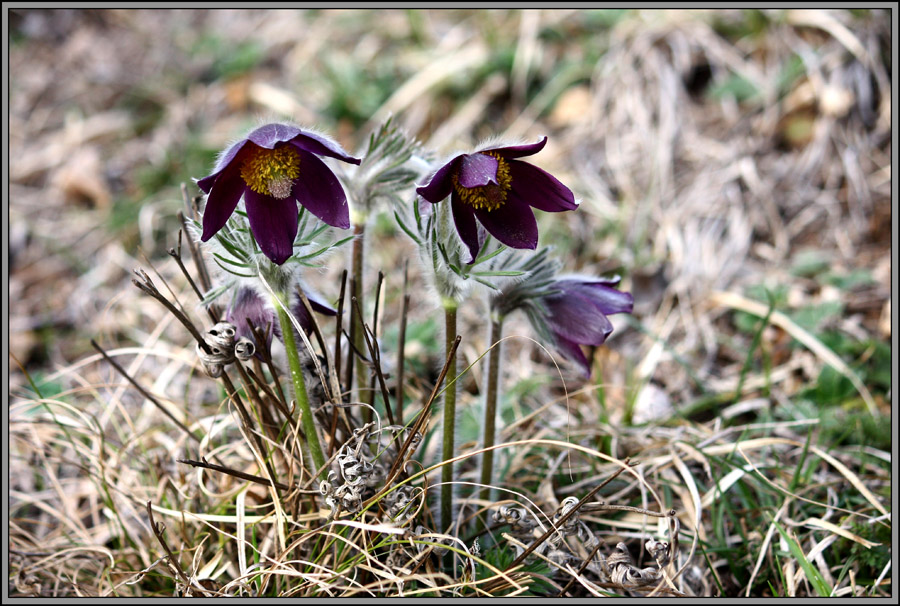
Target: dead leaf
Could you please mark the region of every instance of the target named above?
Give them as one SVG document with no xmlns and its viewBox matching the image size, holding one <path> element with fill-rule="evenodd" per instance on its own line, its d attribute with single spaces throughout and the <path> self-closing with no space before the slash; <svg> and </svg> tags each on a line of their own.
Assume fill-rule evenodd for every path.
<svg viewBox="0 0 900 606">
<path fill-rule="evenodd" d="M 102 209 L 108 209 L 112 202 L 112 196 L 105 178 L 103 167 L 98 149 L 94 147 L 82 147 L 77 149 L 60 169 L 53 176 L 53 185 L 60 189 L 67 203 L 87 203 L 92 206 Z"/>
</svg>

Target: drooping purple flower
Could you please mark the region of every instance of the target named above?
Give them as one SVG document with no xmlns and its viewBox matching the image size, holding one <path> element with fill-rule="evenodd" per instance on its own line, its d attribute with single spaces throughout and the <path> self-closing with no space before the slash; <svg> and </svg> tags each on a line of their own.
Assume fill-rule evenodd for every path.
<svg viewBox="0 0 900 606">
<path fill-rule="evenodd" d="M 477 226 L 476 220 L 500 242 L 512 248 L 535 249 L 538 241 L 537 225 L 532 208 L 548 212 L 560 212 L 578 208 L 572 191 L 544 170 L 517 159 L 535 154 L 546 145 L 547 136 L 533 144 L 489 148 L 472 153 L 458 155 L 435 172 L 429 183 L 416 189 L 417 193 L 431 203 L 438 203 L 450 195 L 452 211 L 456 228 L 471 257 L 469 263 L 473 262 L 483 243 L 483 236 Z"/>
<path fill-rule="evenodd" d="M 236 333 L 235 338 L 246 337 L 257 344 L 256 340 L 250 330 L 248 319 L 255 328 L 266 334 L 265 350 L 270 352 L 273 336 L 281 339 L 281 330 L 274 310 L 255 289 L 245 287 L 240 287 L 227 310 L 225 320 L 236 327 Z M 329 306 L 319 294 L 306 288 L 304 292 L 313 310 L 322 314 L 332 316 L 336 315 L 337 311 Z M 292 306 L 291 310 L 304 330 L 308 334 L 312 331 L 313 321 L 299 297 Z M 265 359 L 258 349 L 255 355 L 261 359 Z"/>
<path fill-rule="evenodd" d="M 336 176 L 318 156 L 327 156 L 358 165 L 360 160 L 349 155 L 336 143 L 323 136 L 288 124 L 273 123 L 262 126 L 228 148 L 219 159 L 213 173 L 197 181 L 201 190 L 209 195 L 203 217 L 202 241 L 207 241 L 224 226 L 243 195 L 252 233 L 264 254 L 277 264 L 282 264 L 293 254 L 293 243 L 298 227 L 298 203 L 329 225 L 345 229 L 350 226 L 346 195 Z"/>
<path fill-rule="evenodd" d="M 590 377 L 591 365 L 582 351 L 580 345 L 602 345 L 614 329 L 607 316 L 618 313 L 631 313 L 633 308 L 633 299 L 632 294 L 615 289 L 621 278 L 584 278 L 574 277 L 557 279 L 550 288 L 557 291 L 553 294 L 543 297 L 542 302 L 547 312 L 546 321 L 556 342 L 556 348 L 567 358 L 577 363 L 581 367 L 585 377 Z"/>
<path fill-rule="evenodd" d="M 270 351 L 273 335 L 280 334 L 273 309 L 266 305 L 265 301 L 254 289 L 246 287 L 240 287 L 228 307 L 226 313 L 225 320 L 235 326 L 235 340 L 245 336 L 257 346 L 256 357 L 260 359 L 264 359 L 260 351 L 260 347 L 251 331 L 248 321 L 252 322 L 254 328 L 266 335 L 265 350 Z"/>
</svg>

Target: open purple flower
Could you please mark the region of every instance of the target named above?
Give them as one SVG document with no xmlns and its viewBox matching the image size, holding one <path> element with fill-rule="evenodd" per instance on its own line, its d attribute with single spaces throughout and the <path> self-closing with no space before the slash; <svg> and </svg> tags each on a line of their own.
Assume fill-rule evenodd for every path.
<svg viewBox="0 0 900 606">
<path fill-rule="evenodd" d="M 483 236 L 477 226 L 476 218 L 487 231 L 503 244 L 517 249 L 535 249 L 538 241 L 537 225 L 532 208 L 548 212 L 560 212 L 578 208 L 572 191 L 550 174 L 517 158 L 535 154 L 546 145 L 547 136 L 533 144 L 483 149 L 471 154 L 460 154 L 435 172 L 428 184 L 417 188 L 417 193 L 431 203 L 438 203 L 450 195 L 452 211 L 456 228 L 471 257 L 469 263 L 473 262 L 483 243 Z"/>
<path fill-rule="evenodd" d="M 281 330 L 273 308 L 267 305 L 264 299 L 252 288 L 242 287 L 236 293 L 226 313 L 226 321 L 234 325 L 236 331 L 235 340 L 245 336 L 256 344 L 256 340 L 250 331 L 248 319 L 257 330 L 261 330 L 267 337 L 265 345 L 266 351 L 270 351 L 273 336 L 281 337 Z M 306 289 L 304 292 L 313 310 L 322 314 L 332 316 L 336 315 L 337 311 L 328 305 L 319 294 Z M 292 306 L 291 310 L 304 330 L 308 335 L 312 330 L 313 322 L 302 302 L 298 299 Z M 256 357 L 264 359 L 257 349 Z"/>
<path fill-rule="evenodd" d="M 559 292 L 543 297 L 542 301 L 547 311 L 546 321 L 555 339 L 557 349 L 567 358 L 579 364 L 585 376 L 590 377 L 590 364 L 579 345 L 602 345 L 614 329 L 607 316 L 618 313 L 631 313 L 633 308 L 633 298 L 630 293 L 619 291 L 615 287 L 621 279 L 616 278 L 569 278 L 557 279 L 550 287 Z"/>
<path fill-rule="evenodd" d="M 336 143 L 322 136 L 288 124 L 273 123 L 262 126 L 231 146 L 221 155 L 212 174 L 197 181 L 201 190 L 209 195 L 203 218 L 202 241 L 207 241 L 224 226 L 243 195 L 252 233 L 264 254 L 280 266 L 293 254 L 293 244 L 298 228 L 298 203 L 329 225 L 345 229 L 350 226 L 346 195 L 336 176 L 317 156 L 327 156 L 358 165 L 360 160 L 349 155 Z"/>
</svg>

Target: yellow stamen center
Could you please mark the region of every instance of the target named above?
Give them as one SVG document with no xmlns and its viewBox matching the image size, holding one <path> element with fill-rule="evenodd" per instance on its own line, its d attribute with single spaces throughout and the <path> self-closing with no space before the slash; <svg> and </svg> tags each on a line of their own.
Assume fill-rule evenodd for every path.
<svg viewBox="0 0 900 606">
<path fill-rule="evenodd" d="M 488 211 L 492 211 L 500 207 L 506 202 L 508 193 L 511 188 L 512 179 L 507 161 L 497 153 L 490 152 L 479 152 L 494 157 L 498 162 L 496 177 L 497 183 L 490 183 L 486 185 L 469 188 L 460 185 L 456 173 L 452 177 L 453 186 L 462 201 L 475 209 L 484 209 Z"/>
<path fill-rule="evenodd" d="M 242 162 L 240 170 L 241 177 L 253 191 L 279 199 L 285 198 L 289 196 L 295 179 L 299 176 L 300 154 L 289 145 L 274 149 L 267 149 L 254 146 L 247 158 Z"/>
</svg>

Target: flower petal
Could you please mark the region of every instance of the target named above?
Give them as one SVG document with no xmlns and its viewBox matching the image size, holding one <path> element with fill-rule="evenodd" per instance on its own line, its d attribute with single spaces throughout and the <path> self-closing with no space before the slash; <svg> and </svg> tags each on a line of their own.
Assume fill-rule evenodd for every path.
<svg viewBox="0 0 900 606">
<path fill-rule="evenodd" d="M 466 188 L 472 188 L 486 185 L 492 183 L 497 185 L 497 171 L 499 164 L 497 158 L 486 154 L 479 153 L 463 155 L 459 161 L 457 173 L 459 185 Z"/>
<path fill-rule="evenodd" d="M 225 172 L 243 149 L 248 142 L 248 139 L 243 139 L 231 145 L 224 153 L 218 157 L 213 173 L 196 181 L 203 193 L 208 193 L 215 183 L 218 177 Z"/>
<path fill-rule="evenodd" d="M 324 315 L 333 316 L 337 315 L 337 310 L 331 307 L 330 305 L 321 294 L 311 289 L 304 285 L 302 288 L 313 310 Z"/>
<path fill-rule="evenodd" d="M 537 223 L 532 210 L 528 205 L 515 198 L 510 196 L 502 206 L 494 210 L 476 209 L 474 213 L 484 227 L 498 240 L 502 243 L 513 248 L 522 249 L 535 249 L 538 241 L 538 234 Z"/>
<path fill-rule="evenodd" d="M 544 304 L 549 312 L 547 322 L 551 330 L 565 338 L 580 344 L 602 345 L 614 328 L 606 316 L 588 298 L 576 293 L 569 292 L 549 296 L 544 299 Z"/>
<path fill-rule="evenodd" d="M 458 234 L 468 250 L 470 258 L 467 262 L 469 264 L 473 263 L 483 243 L 483 238 L 479 238 L 479 232 L 473 211 L 470 207 L 461 201 L 455 192 L 451 195 L 451 207 L 454 220 Z"/>
<path fill-rule="evenodd" d="M 457 156 L 436 171 L 427 184 L 416 188 L 417 193 L 429 202 L 434 203 L 439 203 L 450 195 L 453 189 L 452 176 L 460 159 L 463 156 Z"/>
<path fill-rule="evenodd" d="M 512 189 L 509 196 L 515 196 L 533 207 L 546 212 L 557 212 L 573 210 L 578 207 L 575 201 L 574 195 L 571 190 L 550 174 L 539 168 L 525 162 L 513 160 L 508 162 L 512 181 Z"/>
<path fill-rule="evenodd" d="M 247 187 L 245 198 L 245 202 L 251 230 L 263 253 L 275 263 L 281 266 L 293 253 L 293 244 L 298 228 L 298 213 L 297 202 L 291 197 L 280 199 L 257 193 Z"/>
<path fill-rule="evenodd" d="M 294 183 L 290 200 L 294 199 L 317 217 L 329 225 L 343 229 L 350 228 L 349 211 L 346 195 L 339 181 L 330 168 L 316 156 L 306 150 L 301 150 L 300 174 Z"/>
<path fill-rule="evenodd" d="M 201 236 L 202 241 L 207 241 L 225 225 L 232 214 L 245 191 L 250 191 L 242 179 L 238 170 L 226 170 L 217 179 L 209 194 L 203 215 L 203 232 Z"/>
<path fill-rule="evenodd" d="M 576 293 L 588 300 L 601 312 L 606 315 L 621 313 L 633 313 L 633 297 L 630 293 L 621 291 L 611 287 L 601 281 L 558 280 L 555 285 L 565 291 L 571 293 Z M 614 283 L 618 282 L 617 278 Z"/>
<path fill-rule="evenodd" d="M 308 334 L 312 331 L 313 325 L 313 321 L 302 301 L 298 300 L 292 307 L 291 311 L 306 334 Z"/>
<path fill-rule="evenodd" d="M 221 172 L 217 172 L 195 181 L 199 188 L 206 194 L 208 194 L 219 176 Z"/>
<path fill-rule="evenodd" d="M 579 284 L 593 285 L 598 284 L 612 287 L 616 287 L 621 281 L 621 276 L 617 275 L 609 276 L 596 276 L 576 274 L 567 274 L 557 276 L 557 283 L 564 283 L 567 288 L 572 284 L 576 285 Z"/>
<path fill-rule="evenodd" d="M 321 135 L 314 133 L 300 130 L 298 134 L 291 139 L 291 143 L 297 148 L 322 156 L 332 157 L 352 164 L 358 165 L 361 163 L 361 159 L 353 157 L 341 148 L 339 144 Z"/>
<path fill-rule="evenodd" d="M 324 315 L 333 316 L 337 315 L 337 310 L 333 309 L 324 299 L 320 294 L 301 283 L 300 287 L 308 300 L 311 308 L 315 311 Z M 292 311 L 307 334 L 311 332 L 313 328 L 313 321 L 301 299 L 298 296 L 292 306 Z"/>
<path fill-rule="evenodd" d="M 541 151 L 546 144 L 548 139 L 545 135 L 540 141 L 530 144 L 525 144 L 513 146 L 488 148 L 480 151 L 495 151 L 505 158 L 515 158 L 533 155 Z"/>
<path fill-rule="evenodd" d="M 280 143 L 290 141 L 302 133 L 301 129 L 292 125 L 279 123 L 270 123 L 257 128 L 248 135 L 246 139 L 265 149 L 273 149 Z"/>
<path fill-rule="evenodd" d="M 554 335 L 556 342 L 556 348 L 569 360 L 576 363 L 580 367 L 585 378 L 589 378 L 591 373 L 591 364 L 578 344 L 559 335 Z"/>
<path fill-rule="evenodd" d="M 261 330 L 266 336 L 266 340 L 263 345 L 268 352 L 271 346 L 273 335 L 280 337 L 280 331 L 276 322 L 274 311 L 266 306 L 265 301 L 253 288 L 241 287 L 237 292 L 227 310 L 225 320 L 236 327 L 236 338 L 245 337 L 256 343 L 255 337 L 251 334 L 248 320 L 250 320 L 256 329 Z M 257 346 L 257 350 L 254 355 L 261 360 L 264 359 L 260 351 L 261 347 Z"/>
</svg>

